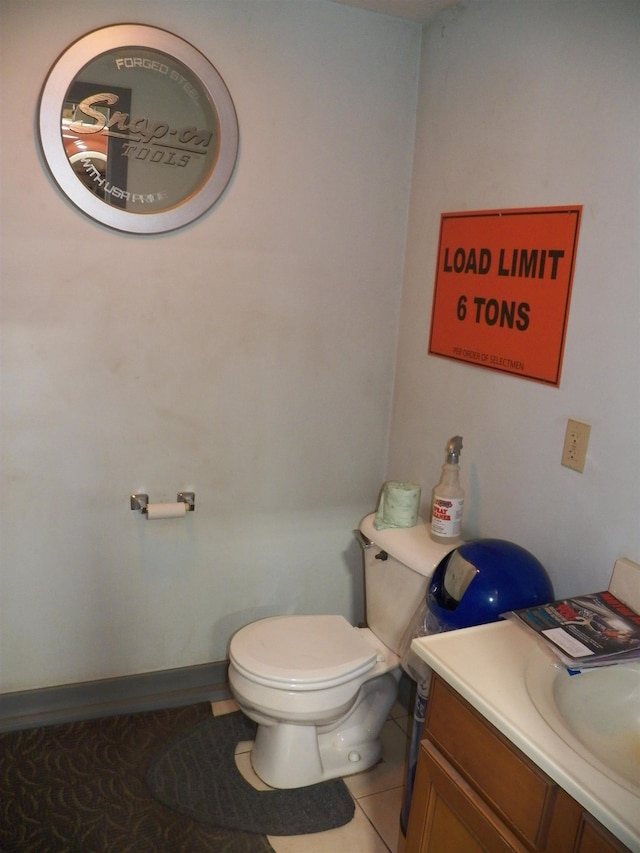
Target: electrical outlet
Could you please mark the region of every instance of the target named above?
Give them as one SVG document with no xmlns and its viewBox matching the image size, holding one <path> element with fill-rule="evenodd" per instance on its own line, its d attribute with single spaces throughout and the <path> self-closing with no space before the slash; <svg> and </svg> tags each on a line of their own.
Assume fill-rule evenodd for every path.
<svg viewBox="0 0 640 853">
<path fill-rule="evenodd" d="M 569 418 L 567 425 L 561 461 L 562 465 L 581 473 L 584 471 L 591 426 L 589 425 Z"/>
</svg>

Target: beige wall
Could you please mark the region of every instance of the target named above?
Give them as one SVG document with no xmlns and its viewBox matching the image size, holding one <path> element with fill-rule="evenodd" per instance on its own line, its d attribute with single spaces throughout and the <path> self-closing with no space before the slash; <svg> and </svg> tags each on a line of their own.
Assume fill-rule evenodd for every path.
<svg viewBox="0 0 640 853">
<path fill-rule="evenodd" d="M 518 3 L 492 0 L 441 16 L 424 34 L 412 193 L 388 473 L 389 477 L 413 476 L 429 491 L 438 479 L 447 438 L 463 434 L 462 475 L 467 498 L 465 536 L 499 536 L 529 547 L 547 566 L 559 596 L 606 588 L 615 559 L 623 554 L 640 561 L 640 213 L 640 101 L 638 97 L 640 5 L 632 0 L 560 0 Z M 440 212 L 561 205 L 584 205 L 561 383 L 555 388 L 426 355 Z M 559 465 L 567 419 L 571 417 L 592 424 L 586 469 L 581 475 Z"/>
<path fill-rule="evenodd" d="M 361 559 L 351 531 L 373 506 L 384 474 L 414 130 L 420 27 L 326 2 L 188 2 L 2 0 L 2 433 L 2 692 L 164 669 L 224 659 L 231 631 L 254 618 L 284 612 L 339 612 L 354 620 L 362 617 Z M 125 21 L 157 25 L 187 39 L 211 59 L 230 89 L 240 121 L 240 152 L 235 177 L 217 206 L 196 223 L 173 233 L 154 237 L 128 236 L 98 225 L 67 203 L 50 178 L 40 156 L 34 126 L 39 93 L 50 67 L 67 45 L 93 28 Z M 196 491 L 196 512 L 184 520 L 148 523 L 128 509 L 130 492 L 147 491 L 153 501 L 174 500 L 178 489 Z"/>
</svg>

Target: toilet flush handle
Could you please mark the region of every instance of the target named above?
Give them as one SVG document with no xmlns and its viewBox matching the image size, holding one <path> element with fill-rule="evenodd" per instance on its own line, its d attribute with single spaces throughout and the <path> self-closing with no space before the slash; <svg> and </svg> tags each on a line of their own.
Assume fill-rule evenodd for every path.
<svg viewBox="0 0 640 853">
<path fill-rule="evenodd" d="M 358 529 L 353 530 L 354 537 L 361 547 L 365 550 L 373 546 L 374 543 L 365 535 Z"/>
<path fill-rule="evenodd" d="M 358 529 L 353 531 L 354 538 L 355 538 L 364 550 L 366 550 L 372 547 L 377 547 L 373 541 L 371 540 Z M 386 551 L 380 550 L 378 554 L 377 553 L 374 558 L 385 562 L 388 558 L 388 555 Z"/>
</svg>

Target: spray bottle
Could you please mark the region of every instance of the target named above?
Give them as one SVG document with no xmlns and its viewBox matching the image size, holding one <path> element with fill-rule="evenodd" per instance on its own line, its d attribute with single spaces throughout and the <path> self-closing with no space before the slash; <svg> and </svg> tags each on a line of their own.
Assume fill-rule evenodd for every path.
<svg viewBox="0 0 640 853">
<path fill-rule="evenodd" d="M 446 450 L 446 461 L 442 468 L 441 480 L 433 490 L 432 501 L 431 526 L 431 536 L 434 541 L 445 544 L 454 544 L 460 537 L 464 500 L 464 492 L 460 485 L 459 478 L 459 458 L 462 447 L 462 436 L 455 436 L 449 440 Z"/>
</svg>

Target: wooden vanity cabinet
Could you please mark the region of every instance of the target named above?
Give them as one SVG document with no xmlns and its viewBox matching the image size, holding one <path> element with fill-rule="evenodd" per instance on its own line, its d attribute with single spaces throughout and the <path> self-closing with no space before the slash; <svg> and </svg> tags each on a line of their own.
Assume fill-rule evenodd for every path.
<svg viewBox="0 0 640 853">
<path fill-rule="evenodd" d="M 628 849 L 593 818 L 438 676 L 433 674 L 422 741 L 420 748 L 404 853 L 533 853 L 621 853 Z"/>
</svg>

